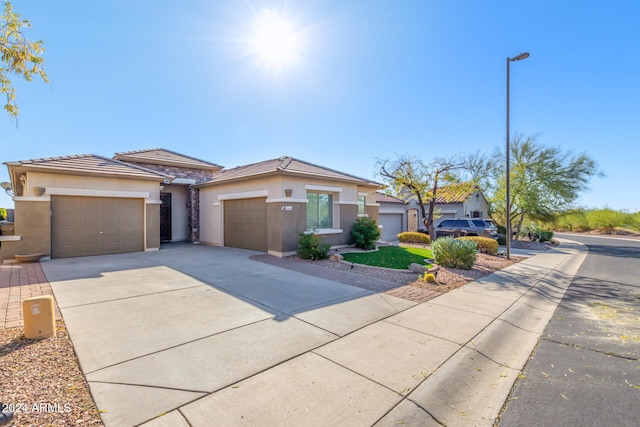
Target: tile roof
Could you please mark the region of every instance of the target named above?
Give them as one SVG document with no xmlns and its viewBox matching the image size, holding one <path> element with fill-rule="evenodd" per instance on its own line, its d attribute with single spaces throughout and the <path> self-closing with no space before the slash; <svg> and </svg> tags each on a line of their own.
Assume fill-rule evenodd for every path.
<svg viewBox="0 0 640 427">
<path fill-rule="evenodd" d="M 388 195 L 382 193 L 376 192 L 376 202 L 379 203 L 391 203 L 406 204 L 406 201 L 404 201 L 398 198 Z"/>
<path fill-rule="evenodd" d="M 113 158 L 117 160 L 138 162 L 143 163 L 181 167 L 200 169 L 213 170 L 217 171 L 222 169 L 223 166 L 188 156 L 165 149 L 159 148 L 140 150 L 116 153 Z"/>
<path fill-rule="evenodd" d="M 458 183 L 445 186 L 439 187 L 437 191 L 436 203 L 442 204 L 445 203 L 460 203 L 469 199 L 475 192 L 479 190 L 478 186 L 470 181 L 468 182 Z"/>
<path fill-rule="evenodd" d="M 161 173 L 138 166 L 129 164 L 116 160 L 92 154 L 84 154 L 80 155 L 76 155 L 26 160 L 11 162 L 4 162 L 8 167 L 25 169 L 34 171 L 51 172 L 63 172 L 76 175 L 102 175 L 146 179 L 171 179 L 173 176 Z"/>
<path fill-rule="evenodd" d="M 262 175 L 279 174 L 306 176 L 335 180 L 354 182 L 363 185 L 378 187 L 382 187 L 383 185 L 374 181 L 348 174 L 293 158 L 288 156 L 284 156 L 279 158 L 242 166 L 222 171 L 216 176 L 206 183 L 202 184 L 204 186 L 221 182 L 257 177 Z"/>
</svg>

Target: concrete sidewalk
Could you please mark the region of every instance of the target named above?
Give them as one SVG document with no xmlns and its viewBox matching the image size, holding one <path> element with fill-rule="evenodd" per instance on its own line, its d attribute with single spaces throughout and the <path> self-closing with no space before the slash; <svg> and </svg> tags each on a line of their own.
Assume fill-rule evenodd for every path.
<svg viewBox="0 0 640 427">
<path fill-rule="evenodd" d="M 444 295 L 420 304 L 249 260 L 251 254 L 211 248 L 190 248 L 190 261 L 175 260 L 169 252 L 107 259 L 124 263 L 119 271 L 106 271 L 98 257 L 69 277 L 62 273 L 70 264 L 52 261 L 45 264 L 82 367 L 106 425 L 185 426 L 236 425 L 457 425 L 492 425 L 513 384 L 585 256 L 582 246 L 565 241 L 559 248 L 538 255 Z"/>
</svg>

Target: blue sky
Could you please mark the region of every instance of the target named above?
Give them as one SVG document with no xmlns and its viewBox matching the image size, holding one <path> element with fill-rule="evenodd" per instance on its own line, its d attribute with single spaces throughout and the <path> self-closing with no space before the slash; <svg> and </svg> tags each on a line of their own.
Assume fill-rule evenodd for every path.
<svg viewBox="0 0 640 427">
<path fill-rule="evenodd" d="M 20 110 L 19 129 L 6 114 L 0 117 L 1 162 L 82 153 L 112 156 L 115 152 L 161 147 L 231 167 L 288 155 L 367 178 L 375 178 L 375 159 L 408 153 L 424 159 L 480 151 L 491 152 L 505 143 L 505 58 L 529 51 L 531 58 L 511 65 L 511 133 L 537 135 L 540 142 L 594 157 L 607 178 L 594 178 L 579 205 L 640 211 L 640 199 L 631 190 L 640 157 L 640 4 L 636 1 L 471 1 L 443 1 L 234 0 L 173 2 L 136 0 L 34 2 L 15 0 L 13 9 L 31 21 L 30 38 L 44 40 L 50 84 L 16 82 Z M 294 60 L 284 64 L 267 64 L 249 42 L 260 18 L 270 9 L 284 18 L 298 39 Z M 0 194 L 0 206 L 12 207 L 10 197 Z M 0 181 L 8 181 L 7 169 L 2 165 Z"/>
</svg>

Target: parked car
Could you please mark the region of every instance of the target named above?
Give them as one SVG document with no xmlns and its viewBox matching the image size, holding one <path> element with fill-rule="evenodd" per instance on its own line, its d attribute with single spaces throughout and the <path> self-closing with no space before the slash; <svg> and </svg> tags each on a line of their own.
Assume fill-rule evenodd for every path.
<svg viewBox="0 0 640 427">
<path fill-rule="evenodd" d="M 437 237 L 449 236 L 453 237 L 468 236 L 475 236 L 488 237 L 494 239 L 498 238 L 497 228 L 492 220 L 479 218 L 444 218 L 435 224 L 435 228 Z"/>
</svg>

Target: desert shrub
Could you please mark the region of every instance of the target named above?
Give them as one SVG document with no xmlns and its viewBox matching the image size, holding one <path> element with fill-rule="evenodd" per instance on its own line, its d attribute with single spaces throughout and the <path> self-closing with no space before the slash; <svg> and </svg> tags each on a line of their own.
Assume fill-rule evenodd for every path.
<svg viewBox="0 0 640 427">
<path fill-rule="evenodd" d="M 506 236 L 507 235 L 498 233 L 497 237 L 497 241 L 499 245 L 506 245 Z"/>
<path fill-rule="evenodd" d="M 537 241 L 541 242 L 550 241 L 553 239 L 553 232 L 548 230 L 544 230 L 540 228 L 535 225 L 529 225 L 525 227 L 524 226 L 522 231 L 517 235 L 520 237 L 527 237 L 531 242 Z"/>
<path fill-rule="evenodd" d="M 500 234 L 506 235 L 506 226 L 500 225 L 496 225 L 497 228 L 497 232 Z"/>
<path fill-rule="evenodd" d="M 498 242 L 495 240 L 490 238 L 477 236 L 467 236 L 458 238 L 460 240 L 467 240 L 475 242 L 477 244 L 477 248 L 479 252 L 491 255 L 497 255 L 499 246 Z"/>
<path fill-rule="evenodd" d="M 375 220 L 367 217 L 363 217 L 356 220 L 352 228 L 351 235 L 351 244 L 355 245 L 356 247 L 368 250 L 374 249 L 380 237 L 380 231 Z"/>
<path fill-rule="evenodd" d="M 328 257 L 331 245 L 328 243 L 322 242 L 318 236 L 310 233 L 298 233 L 298 246 L 297 253 L 300 258 L 315 260 L 324 259 Z"/>
<path fill-rule="evenodd" d="M 5 208 L 0 208 L 0 220 L 5 220 L 7 216 L 7 212 Z"/>
<path fill-rule="evenodd" d="M 461 240 L 448 237 L 444 237 L 437 240 L 431 245 L 436 263 L 445 267 L 463 269 L 471 269 L 476 260 L 477 252 L 477 243 L 471 240 Z"/>
<path fill-rule="evenodd" d="M 402 232 L 397 235 L 398 241 L 405 243 L 411 243 L 430 244 L 430 238 L 427 234 L 416 232 Z"/>
</svg>

